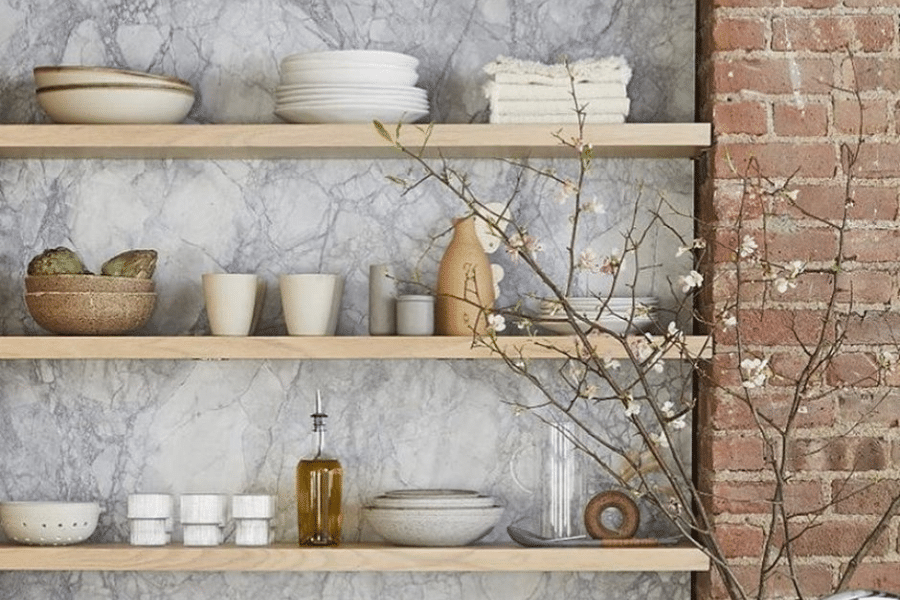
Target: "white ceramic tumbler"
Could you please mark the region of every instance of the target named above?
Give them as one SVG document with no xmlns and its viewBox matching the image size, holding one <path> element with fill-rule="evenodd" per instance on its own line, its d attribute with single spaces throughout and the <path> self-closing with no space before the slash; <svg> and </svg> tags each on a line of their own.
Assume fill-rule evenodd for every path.
<svg viewBox="0 0 900 600">
<path fill-rule="evenodd" d="M 332 336 L 336 332 L 344 281 L 338 274 L 317 274 L 289 274 L 280 276 L 281 300 L 286 325 L 289 335 L 310 336 Z"/>
<path fill-rule="evenodd" d="M 264 295 L 259 293 L 261 280 L 254 274 L 207 273 L 202 275 L 202 279 L 208 317 L 212 334 L 220 336 L 247 336 L 251 332 L 255 315 Z"/>
</svg>

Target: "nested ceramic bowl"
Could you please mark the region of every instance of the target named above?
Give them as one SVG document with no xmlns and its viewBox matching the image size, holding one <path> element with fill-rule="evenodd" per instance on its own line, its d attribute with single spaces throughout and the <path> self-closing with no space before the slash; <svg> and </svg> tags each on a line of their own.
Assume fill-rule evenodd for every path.
<svg viewBox="0 0 900 600">
<path fill-rule="evenodd" d="M 170 86 L 131 84 L 70 84 L 40 88 L 36 92 L 38 103 L 54 122 L 69 124 L 146 124 L 179 123 L 187 116 L 195 100 L 194 92 L 179 86 Z"/>
<path fill-rule="evenodd" d="M 74 65 L 58 65 L 56 66 L 38 66 L 33 69 L 35 88 L 40 89 L 46 87 L 79 84 L 132 84 L 180 87 L 189 90 L 193 89 L 188 82 L 174 77 L 114 68 Z"/>
<path fill-rule="evenodd" d="M 99 502 L 38 502 L 0 502 L 0 524 L 6 536 L 15 542 L 32 545 L 70 545 L 84 541 L 93 534 L 97 526 L 100 509 Z"/>
<path fill-rule="evenodd" d="M 71 335 L 118 335 L 133 331 L 144 325 L 149 319 L 155 305 L 156 293 L 104 292 L 35 292 L 25 294 L 25 300 L 29 311 L 37 324 L 51 333 Z"/>
<path fill-rule="evenodd" d="M 150 279 L 84 274 L 57 274 L 53 275 L 25 275 L 25 289 L 27 293 L 44 292 L 153 292 L 155 288 L 154 281 Z"/>
<path fill-rule="evenodd" d="M 377 533 L 387 541 L 397 545 L 410 546 L 444 547 L 463 546 L 474 543 L 489 533 L 503 514 L 504 508 L 500 506 L 481 508 L 394 508 L 368 507 L 363 509 L 367 519 Z"/>
</svg>

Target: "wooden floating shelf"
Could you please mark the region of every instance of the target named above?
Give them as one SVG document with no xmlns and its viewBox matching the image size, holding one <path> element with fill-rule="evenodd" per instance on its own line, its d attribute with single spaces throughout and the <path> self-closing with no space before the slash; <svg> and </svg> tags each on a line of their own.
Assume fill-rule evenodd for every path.
<svg viewBox="0 0 900 600">
<path fill-rule="evenodd" d="M 353 572 L 376 571 L 413 572 L 561 572 L 584 571 L 604 572 L 675 571 L 705 571 L 709 569 L 709 558 L 701 551 L 691 546 L 611 548 L 525 548 L 510 546 L 472 546 L 452 548 L 417 548 L 358 544 L 349 544 L 334 548 L 301 548 L 286 543 L 265 547 L 241 547 L 229 545 L 213 547 L 186 547 L 179 545 L 141 547 L 122 544 L 84 544 L 73 546 L 24 546 L 0 545 L 0 571 L 238 571 L 317 572 L 334 571 Z"/>
<path fill-rule="evenodd" d="M 397 336 L 375 337 L 366 336 L 308 337 L 235 337 L 189 336 L 155 337 L 131 336 L 111 337 L 67 336 L 2 336 L 0 340 L 0 360 L 39 359 L 197 359 L 204 360 L 245 359 L 302 360 L 333 359 L 501 359 L 500 355 L 485 347 L 473 347 L 473 338 L 465 336 L 401 337 Z M 499 346 L 511 356 L 520 356 L 526 359 L 561 359 L 561 353 L 573 353 L 576 347 L 575 339 L 569 336 L 547 337 L 509 337 L 497 337 Z M 627 358 L 626 353 L 620 342 L 611 337 L 599 336 L 594 341 L 598 355 L 611 358 Z M 689 358 L 707 358 L 712 355 L 709 339 L 703 336 L 689 336 L 684 343 Z M 686 358 L 674 347 L 663 356 L 668 359 Z"/>
<path fill-rule="evenodd" d="M 0 158 L 154 158 L 209 159 L 340 158 L 402 158 L 402 154 L 378 134 L 372 124 L 333 124 L 309 125 L 270 124 L 180 125 L 0 125 Z M 570 140 L 577 132 L 577 127 L 549 124 L 435 124 L 424 155 L 454 158 L 545 158 L 573 156 L 573 150 L 561 144 L 554 134 Z M 694 158 L 712 143 L 711 125 L 707 123 L 628 123 L 620 124 L 587 125 L 584 138 L 593 145 L 595 156 L 638 158 Z M 401 127 L 401 140 L 409 148 L 422 146 L 426 126 L 409 124 Z M 386 125 L 389 131 L 394 132 L 396 125 Z"/>
</svg>

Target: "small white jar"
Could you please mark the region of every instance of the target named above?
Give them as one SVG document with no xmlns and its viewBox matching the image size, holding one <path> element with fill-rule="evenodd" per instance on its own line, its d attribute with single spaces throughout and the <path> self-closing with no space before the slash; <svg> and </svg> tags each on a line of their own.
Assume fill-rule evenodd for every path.
<svg viewBox="0 0 900 600">
<path fill-rule="evenodd" d="M 434 334 L 434 321 L 435 299 L 432 295 L 400 295 L 397 299 L 397 334 L 405 336 L 430 336 Z"/>
</svg>

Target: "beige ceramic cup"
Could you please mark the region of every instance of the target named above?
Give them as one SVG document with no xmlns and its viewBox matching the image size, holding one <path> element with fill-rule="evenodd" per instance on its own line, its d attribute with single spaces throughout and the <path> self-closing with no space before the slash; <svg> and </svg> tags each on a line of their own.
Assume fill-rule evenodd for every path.
<svg viewBox="0 0 900 600">
<path fill-rule="evenodd" d="M 261 279 L 256 274 L 240 274 L 208 273 L 202 275 L 202 279 L 208 317 L 212 334 L 219 336 L 249 336 L 254 324 L 254 317 L 257 312 L 257 307 L 261 307 L 265 289 Z"/>
<path fill-rule="evenodd" d="M 281 300 L 286 325 L 289 335 L 332 336 L 336 331 L 344 280 L 337 274 L 289 274 L 280 276 Z"/>
</svg>

